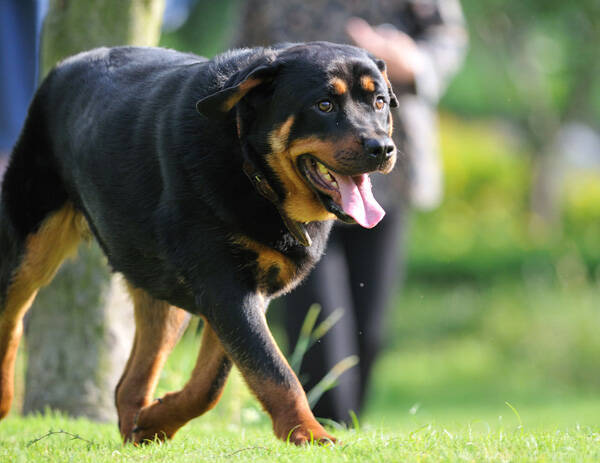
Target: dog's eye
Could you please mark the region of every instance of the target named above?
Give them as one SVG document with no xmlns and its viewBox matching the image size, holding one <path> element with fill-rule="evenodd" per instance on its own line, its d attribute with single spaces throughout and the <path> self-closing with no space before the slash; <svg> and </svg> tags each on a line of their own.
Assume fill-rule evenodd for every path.
<svg viewBox="0 0 600 463">
<path fill-rule="evenodd" d="M 380 96 L 378 97 L 377 97 L 375 102 L 375 106 L 377 110 L 381 110 L 384 109 L 386 103 L 384 97 Z"/>
<path fill-rule="evenodd" d="M 321 100 L 317 105 L 319 110 L 327 113 L 332 111 L 333 109 L 333 104 L 331 101 L 327 100 Z"/>
</svg>

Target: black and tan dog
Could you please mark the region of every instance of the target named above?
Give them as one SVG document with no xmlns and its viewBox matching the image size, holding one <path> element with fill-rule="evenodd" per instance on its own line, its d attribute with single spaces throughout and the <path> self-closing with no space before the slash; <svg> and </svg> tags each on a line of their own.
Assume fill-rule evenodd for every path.
<svg viewBox="0 0 600 463">
<path fill-rule="evenodd" d="M 212 408 L 218 400 L 233 362 L 238 366 L 248 384 L 271 417 L 276 436 L 297 443 L 333 439 L 313 417 L 300 384 L 272 339 L 263 315 L 270 300 L 296 286 L 322 254 L 333 218 L 372 228 L 385 214 L 372 195 L 368 173 L 391 171 L 397 152 L 392 142 L 390 106 L 397 104 L 385 74 L 385 64 L 357 48 L 323 42 L 230 51 L 212 60 L 168 50 L 130 47 L 95 50 L 64 60 L 38 89 L 3 181 L 0 214 L 0 418 L 8 414 L 13 394 L 14 361 L 22 330 L 22 320 L 40 287 L 49 283 L 62 261 L 76 250 L 81 239 L 91 235 L 98 240 L 115 272 L 123 273 L 135 306 L 136 334 L 132 353 L 115 393 L 121 433 L 125 441 L 172 437 L 184 423 Z M 151 400 L 162 365 L 189 319 L 189 313 L 201 315 L 206 323 L 197 364 L 187 386 L 156 401 Z"/>
</svg>

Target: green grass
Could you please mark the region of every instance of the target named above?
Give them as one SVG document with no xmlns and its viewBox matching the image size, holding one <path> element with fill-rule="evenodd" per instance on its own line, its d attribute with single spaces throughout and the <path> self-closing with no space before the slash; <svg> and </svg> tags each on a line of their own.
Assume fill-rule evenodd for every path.
<svg viewBox="0 0 600 463">
<path fill-rule="evenodd" d="M 600 461 L 600 341 L 596 335 L 600 320 L 600 287 L 597 282 L 579 278 L 572 279 L 556 278 L 496 281 L 488 285 L 470 283 L 442 286 L 413 281 L 396 300 L 387 325 L 386 348 L 375 369 L 368 403 L 357 428 L 331 430 L 344 444 L 329 448 L 294 448 L 273 438 L 270 422 L 235 371 L 217 408 L 184 427 L 170 443 L 139 448 L 121 445 L 116 424 L 97 424 L 53 414 L 22 418 L 15 412 L 0 424 L 0 462 L 40 461 L 63 462 L 101 462 L 274 461 L 323 462 L 354 461 L 384 462 L 427 461 Z M 190 329 L 172 355 L 162 375 L 156 396 L 182 386 L 193 367 L 200 339 Z"/>
<path fill-rule="evenodd" d="M 600 428 L 586 427 L 530 429 L 522 425 L 512 411 L 507 407 L 511 419 L 494 423 L 471 421 L 458 424 L 435 422 L 419 425 L 404 425 L 399 429 L 383 426 L 362 425 L 360 431 L 339 430 L 335 433 L 344 443 L 334 446 L 297 448 L 275 440 L 266 423 L 242 426 L 226 423 L 214 416 L 199 420 L 183 428 L 173 441 L 163 444 L 155 444 L 139 448 L 120 444 L 115 425 L 91 423 L 85 420 L 68 419 L 57 415 L 40 416 L 27 418 L 11 417 L 2 424 L 2 437 L 0 441 L 0 462 L 29 462 L 36 461 L 59 462 L 192 462 L 214 461 L 309 462 L 331 462 L 480 461 L 537 461 L 541 462 L 596 461 L 600 458 Z"/>
</svg>

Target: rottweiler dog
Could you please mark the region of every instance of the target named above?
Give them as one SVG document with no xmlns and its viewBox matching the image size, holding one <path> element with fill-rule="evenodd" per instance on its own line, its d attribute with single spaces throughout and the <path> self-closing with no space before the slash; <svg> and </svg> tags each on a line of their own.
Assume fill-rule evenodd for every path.
<svg viewBox="0 0 600 463">
<path fill-rule="evenodd" d="M 322 255 L 333 219 L 373 228 L 385 213 L 371 194 L 370 172 L 389 173 L 396 160 L 390 108 L 397 105 L 383 62 L 356 47 L 319 42 L 229 51 L 211 60 L 166 49 L 128 47 L 100 48 L 66 59 L 55 68 L 38 88 L 3 180 L 0 213 L 0 418 L 8 414 L 13 394 L 14 361 L 22 330 L 22 320 L 39 288 L 49 283 L 63 260 L 75 252 L 82 238 L 95 237 L 114 271 L 123 274 L 135 309 L 136 332 L 133 349 L 115 394 L 120 431 L 125 442 L 171 438 L 182 425 L 216 405 L 233 362 L 272 420 L 276 437 L 295 443 L 334 440 L 313 417 L 302 387 L 273 340 L 264 317 L 269 301 L 295 287 Z M 199 357 L 186 387 L 153 402 L 152 397 L 163 363 L 192 315 L 200 315 L 205 322 Z"/>
</svg>

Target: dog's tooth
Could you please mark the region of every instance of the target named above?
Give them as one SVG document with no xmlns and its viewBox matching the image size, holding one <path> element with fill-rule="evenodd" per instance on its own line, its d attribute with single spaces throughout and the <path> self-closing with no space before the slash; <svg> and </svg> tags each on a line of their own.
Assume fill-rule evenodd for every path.
<svg viewBox="0 0 600 463">
<path fill-rule="evenodd" d="M 319 171 L 324 174 L 329 174 L 328 169 L 321 163 L 319 162 L 317 163 Z"/>
</svg>

